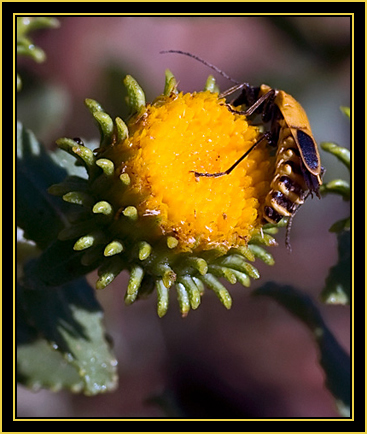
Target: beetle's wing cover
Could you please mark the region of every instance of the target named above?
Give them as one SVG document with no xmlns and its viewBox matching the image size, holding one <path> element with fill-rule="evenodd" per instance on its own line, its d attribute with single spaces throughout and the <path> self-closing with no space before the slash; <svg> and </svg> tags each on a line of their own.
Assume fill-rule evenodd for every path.
<svg viewBox="0 0 367 434">
<path fill-rule="evenodd" d="M 295 133 L 296 137 L 297 146 L 301 152 L 301 157 L 306 167 L 311 173 L 315 175 L 319 175 L 321 167 L 320 164 L 320 160 L 317 145 L 312 137 L 303 131 L 298 128 Z"/>
<path fill-rule="evenodd" d="M 321 180 L 319 177 L 321 169 L 320 159 L 317 144 L 313 137 L 307 114 L 301 105 L 290 95 L 282 91 L 278 91 L 276 102 L 283 116 L 285 123 L 288 126 L 300 152 L 303 163 L 308 171 L 319 179 L 319 183 L 321 184 Z"/>
</svg>

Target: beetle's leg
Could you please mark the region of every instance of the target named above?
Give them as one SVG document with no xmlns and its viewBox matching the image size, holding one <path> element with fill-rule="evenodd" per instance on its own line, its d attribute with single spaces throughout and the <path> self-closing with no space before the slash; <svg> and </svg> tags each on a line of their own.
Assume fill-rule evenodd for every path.
<svg viewBox="0 0 367 434">
<path fill-rule="evenodd" d="M 230 174 L 243 160 L 256 146 L 264 140 L 271 140 L 270 137 L 271 137 L 270 133 L 266 132 L 267 133 L 264 133 L 262 137 L 256 142 L 238 159 L 230 168 L 223 172 L 211 173 L 204 173 L 193 171 L 189 171 L 195 174 L 195 177 L 219 177 Z"/>
<path fill-rule="evenodd" d="M 251 116 L 265 101 L 265 103 L 270 101 L 273 98 L 275 91 L 276 90 L 272 89 L 270 91 L 260 97 L 253 105 L 246 109 L 243 113 L 246 116 Z"/>
<path fill-rule="evenodd" d="M 218 95 L 218 98 L 223 98 L 245 87 L 248 88 L 252 87 L 247 83 L 240 83 L 233 86 L 222 93 Z"/>
<path fill-rule="evenodd" d="M 258 108 L 265 102 L 265 103 L 271 100 L 274 95 L 275 91 L 276 90 L 272 89 L 270 91 L 263 95 L 254 102 L 256 103 L 253 104 L 244 111 L 239 111 L 235 110 L 228 106 L 228 107 L 231 112 L 243 115 L 247 117 L 250 116 L 255 113 Z"/>
<path fill-rule="evenodd" d="M 256 87 L 248 85 L 249 86 L 245 86 L 240 95 L 230 103 L 236 107 L 242 105 L 246 105 L 244 106 L 249 107 L 251 106 L 259 99 L 260 87 Z"/>
</svg>

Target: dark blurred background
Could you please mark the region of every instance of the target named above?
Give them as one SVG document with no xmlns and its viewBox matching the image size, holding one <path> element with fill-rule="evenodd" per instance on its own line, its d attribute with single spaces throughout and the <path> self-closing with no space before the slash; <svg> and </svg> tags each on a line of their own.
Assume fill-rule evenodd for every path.
<svg viewBox="0 0 367 434">
<path fill-rule="evenodd" d="M 125 74 L 131 74 L 145 90 L 147 101 L 151 101 L 163 91 L 165 69 L 169 68 L 175 75 L 182 91 L 201 90 L 211 70 L 190 58 L 171 54 L 159 54 L 160 50 L 177 49 L 193 53 L 216 65 L 236 80 L 258 85 L 264 83 L 292 94 L 306 110 L 317 142 L 330 141 L 349 148 L 349 123 L 338 107 L 350 105 L 350 18 L 342 17 L 70 17 L 60 18 L 60 29 L 36 31 L 32 35 L 34 42 L 47 52 L 45 64 L 37 64 L 22 58 L 17 66 L 23 80 L 23 88 L 18 97 L 18 117 L 49 148 L 53 149 L 55 140 L 61 136 L 94 139 L 99 137 L 98 130 L 83 101 L 86 97 L 98 100 L 111 116 L 127 117 L 122 81 Z M 162 320 L 157 317 L 155 295 L 126 308 L 123 301 L 128 275 L 122 274 L 108 288 L 96 294 L 105 311 L 106 327 L 113 340 L 119 364 L 120 383 L 118 391 L 95 397 L 88 397 L 61 392 L 55 393 L 43 390 L 35 393 L 18 386 L 18 417 L 158 417 L 173 416 L 199 418 L 338 417 L 333 398 L 324 385 L 324 375 L 318 364 L 318 355 L 312 336 L 304 326 L 270 298 L 250 297 L 250 290 L 239 286 L 230 287 L 234 306 L 228 312 L 213 294 L 207 291 L 198 310 L 190 312 L 187 318 L 181 319 L 174 295 L 167 315 Z M 334 222 L 349 215 L 349 205 L 338 196 L 328 196 L 322 200 L 307 200 L 295 219 L 291 236 L 293 251 L 290 255 L 284 245 L 284 230 L 278 234 L 279 247 L 270 249 L 276 261 L 273 268 L 256 262 L 263 278 L 251 285 L 251 291 L 269 280 L 293 285 L 314 298 L 326 323 L 341 345 L 349 352 L 350 338 L 349 307 L 324 305 L 317 301 L 330 267 L 338 261 L 336 236 L 327 231 Z M 327 169 L 324 179 L 349 178 L 348 172 L 335 158 L 321 151 L 322 163 Z M 228 88 L 231 83 L 216 75 L 221 90 Z M 93 273 L 88 279 L 93 286 L 97 275 Z"/>
</svg>

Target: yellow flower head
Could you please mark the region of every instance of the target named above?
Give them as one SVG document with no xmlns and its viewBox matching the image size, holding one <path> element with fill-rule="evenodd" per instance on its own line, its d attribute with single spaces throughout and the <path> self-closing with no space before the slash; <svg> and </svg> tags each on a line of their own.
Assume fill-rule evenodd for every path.
<svg viewBox="0 0 367 434">
<path fill-rule="evenodd" d="M 197 93 L 175 94 L 160 97 L 151 105 L 146 106 L 128 122 L 129 137 L 107 150 L 103 155 L 118 163 L 123 155 L 123 160 L 117 168 L 118 173 L 127 173 L 131 181 L 129 187 L 120 193 L 121 207 L 132 204 L 137 208 L 143 226 L 149 226 L 150 238 L 167 235 L 177 239 L 176 249 L 181 251 L 206 250 L 216 247 L 227 249 L 247 244 L 254 230 L 260 228 L 259 209 L 269 188 L 271 175 L 269 154 L 266 146 L 259 146 L 229 175 L 218 177 L 195 177 L 194 171 L 214 173 L 226 170 L 254 144 L 258 137 L 258 129 L 248 124 L 244 116 L 230 112 L 223 99 L 219 99 L 217 93 L 205 91 Z"/>
<path fill-rule="evenodd" d="M 198 173 L 223 173 L 242 157 L 260 137 L 258 128 L 249 124 L 245 116 L 235 111 L 215 90 L 212 78 L 207 81 L 206 91 L 184 94 L 176 90 L 177 84 L 172 74 L 167 72 L 165 92 L 151 104 L 146 104 L 143 91 L 132 77 L 128 76 L 124 81 L 128 91 L 128 101 L 133 112 L 126 124 L 118 117 L 114 122 L 96 101 L 86 100 L 87 105 L 100 126 L 102 135 L 100 148 L 92 152 L 79 140 L 61 139 L 57 142 L 60 147 L 77 157 L 86 167 L 89 177 L 88 182 L 72 177 L 64 183 L 51 188 L 52 193 L 62 195 L 66 201 L 82 205 L 88 210 L 89 218 L 84 216 L 60 233 L 61 239 L 76 238 L 74 250 L 81 251 L 81 263 L 87 265 L 96 263 L 100 276 L 96 288 L 104 288 L 124 269 L 129 269 L 131 276 L 125 299 L 128 304 L 156 288 L 158 296 L 158 314 L 163 316 L 168 306 L 168 290 L 175 284 L 182 314 L 186 315 L 189 309 L 198 307 L 205 286 L 213 290 L 228 309 L 231 305 L 231 298 L 226 288 L 219 282 L 218 277 L 223 277 L 231 283 L 239 282 L 248 287 L 250 277 L 259 278 L 258 272 L 248 261 L 259 257 L 271 265 L 274 260 L 257 243 L 274 244 L 274 239 L 262 231 L 262 209 L 274 170 L 274 161 L 265 142 L 256 146 L 230 174 L 216 177 L 197 176 Z"/>
</svg>

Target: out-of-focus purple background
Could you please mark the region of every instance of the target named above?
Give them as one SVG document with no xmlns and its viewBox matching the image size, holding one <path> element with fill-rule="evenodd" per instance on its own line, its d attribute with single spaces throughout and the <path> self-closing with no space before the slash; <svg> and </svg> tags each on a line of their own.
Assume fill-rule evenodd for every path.
<svg viewBox="0 0 367 434">
<path fill-rule="evenodd" d="M 318 355 L 310 333 L 304 326 L 271 299 L 250 297 L 250 291 L 270 280 L 283 284 L 291 284 L 315 298 L 325 321 L 341 345 L 349 352 L 350 336 L 349 308 L 340 306 L 326 306 L 317 302 L 329 269 L 337 260 L 336 236 L 327 231 L 334 222 L 349 215 L 349 205 L 335 195 L 321 200 L 307 200 L 295 219 L 292 231 L 292 255 L 284 247 L 284 231 L 278 234 L 279 247 L 271 249 L 277 263 L 272 267 L 257 263 L 263 277 L 248 289 L 238 286 L 230 287 L 234 306 L 228 312 L 211 292 L 207 291 L 198 310 L 190 312 L 186 319 L 180 317 L 177 301 L 172 293 L 170 310 L 162 320 L 156 314 L 156 296 L 127 307 L 123 301 L 128 275 L 123 274 L 97 296 L 105 311 L 106 327 L 112 338 L 119 363 L 120 384 L 115 392 L 95 397 L 41 391 L 36 394 L 18 386 L 18 417 L 166 417 L 165 405 L 170 406 L 169 413 L 201 418 L 332 417 L 338 416 L 332 396 L 324 386 L 324 375 L 317 362 Z M 302 104 L 308 115 L 317 142 L 330 141 L 349 147 L 349 122 L 339 111 L 339 105 L 349 106 L 350 90 L 350 20 L 344 17 L 178 17 L 64 17 L 59 29 L 33 32 L 33 39 L 47 54 L 46 63 L 38 65 L 23 59 L 20 64 L 23 80 L 23 89 L 19 96 L 18 117 L 51 149 L 59 136 L 98 139 L 98 130 L 83 101 L 86 97 L 98 100 L 110 115 L 126 117 L 125 96 L 122 80 L 127 73 L 134 76 L 145 91 L 148 102 L 163 91 L 165 69 L 169 68 L 175 75 L 182 91 L 202 90 L 209 73 L 215 75 L 223 91 L 230 83 L 193 59 L 177 55 L 159 54 L 160 50 L 177 49 L 191 52 L 218 66 L 235 79 L 257 85 L 265 83 L 290 93 Z M 339 177 L 347 179 L 349 174 L 335 158 L 321 152 L 322 163 L 327 167 L 326 181 Z M 41 81 L 43 87 L 32 90 L 29 85 L 32 76 Z M 97 277 L 94 272 L 89 278 L 92 285 Z M 156 403 L 163 394 L 164 406 Z M 176 403 L 181 413 L 174 413 Z M 45 126 L 45 116 L 51 121 Z"/>
</svg>

